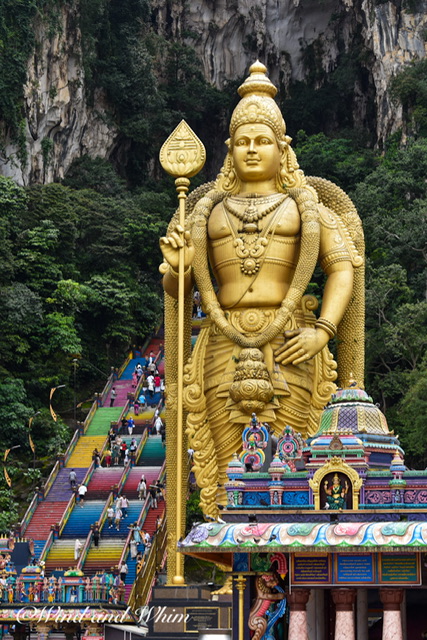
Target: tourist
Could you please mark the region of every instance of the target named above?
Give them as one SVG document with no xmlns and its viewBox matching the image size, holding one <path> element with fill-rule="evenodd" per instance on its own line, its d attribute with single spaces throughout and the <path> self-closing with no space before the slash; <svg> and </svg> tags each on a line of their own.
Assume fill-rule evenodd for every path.
<svg viewBox="0 0 427 640">
<path fill-rule="evenodd" d="M 112 528 L 113 527 L 114 519 L 114 510 L 111 504 L 107 510 L 107 516 L 108 528 Z"/>
<path fill-rule="evenodd" d="M 72 469 L 71 470 L 69 473 L 69 480 L 71 489 L 73 489 L 76 485 L 77 476 L 75 471 L 76 470 Z"/>
<path fill-rule="evenodd" d="M 74 560 L 78 560 L 80 556 L 83 545 L 79 539 L 77 539 L 75 540 L 74 551 Z"/>
<path fill-rule="evenodd" d="M 110 398 L 110 407 L 113 407 L 117 396 L 117 392 L 114 386 L 111 391 Z"/>
<path fill-rule="evenodd" d="M 84 503 L 84 499 L 86 495 L 88 489 L 87 488 L 84 484 L 81 484 L 78 489 L 78 496 L 80 505 L 83 509 Z"/>
<path fill-rule="evenodd" d="M 94 546 L 97 547 L 99 546 L 100 532 L 99 523 L 97 522 L 96 521 L 92 528 L 92 535 L 94 543 Z"/>
</svg>

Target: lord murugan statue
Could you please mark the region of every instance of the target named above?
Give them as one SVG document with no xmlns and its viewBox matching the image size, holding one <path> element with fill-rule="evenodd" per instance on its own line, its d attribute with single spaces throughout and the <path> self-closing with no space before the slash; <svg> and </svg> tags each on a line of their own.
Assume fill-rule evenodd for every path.
<svg viewBox="0 0 427 640">
<path fill-rule="evenodd" d="M 279 436 L 288 424 L 306 438 L 317 431 L 320 413 L 336 388 L 336 382 L 345 387 L 352 376 L 363 386 L 364 338 L 364 284 L 363 263 L 364 247 L 361 223 L 353 203 L 341 189 L 327 180 L 305 176 L 299 166 L 281 113 L 274 99 L 277 90 L 266 75 L 266 68 L 259 61 L 250 68 L 250 75 L 238 90 L 241 98 L 231 117 L 225 161 L 216 180 L 195 190 L 187 199 L 185 228 L 181 228 L 175 215 L 160 243 L 164 259 L 162 270 L 164 274 L 166 341 L 166 368 L 168 448 L 173 448 L 172 434 L 175 422 L 176 312 L 178 257 L 180 246 L 184 252 L 186 315 L 184 390 L 184 410 L 189 444 L 194 451 L 194 470 L 201 493 L 201 505 L 206 515 L 216 517 L 219 503 L 225 504 L 225 493 L 222 487 L 228 462 L 241 446 L 243 429 L 247 426 L 253 412 Z M 191 318 L 194 286 L 199 292 L 205 316 L 194 350 L 190 346 Z M 326 275 L 320 312 L 316 297 L 306 294 L 317 263 Z M 337 364 L 328 349 L 328 341 L 337 337 Z"/>
</svg>

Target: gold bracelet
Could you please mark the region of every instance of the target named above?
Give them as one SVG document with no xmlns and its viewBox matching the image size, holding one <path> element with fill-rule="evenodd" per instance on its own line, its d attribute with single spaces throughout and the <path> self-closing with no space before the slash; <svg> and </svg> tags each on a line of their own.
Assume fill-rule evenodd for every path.
<svg viewBox="0 0 427 640">
<path fill-rule="evenodd" d="M 179 273 L 173 270 L 172 267 L 169 267 L 169 271 L 168 272 L 174 279 L 178 279 L 179 277 Z M 184 277 L 190 275 L 191 271 L 191 264 L 184 273 Z"/>
<path fill-rule="evenodd" d="M 315 327 L 323 329 L 330 337 L 331 338 L 335 337 L 337 333 L 337 327 L 334 323 L 330 321 L 325 318 L 319 317 L 315 323 Z"/>
</svg>

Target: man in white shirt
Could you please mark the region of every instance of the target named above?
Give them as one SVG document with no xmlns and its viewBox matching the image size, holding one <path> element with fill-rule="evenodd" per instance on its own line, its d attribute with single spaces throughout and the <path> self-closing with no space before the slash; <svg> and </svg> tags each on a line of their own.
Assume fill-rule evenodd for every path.
<svg viewBox="0 0 427 640">
<path fill-rule="evenodd" d="M 84 499 L 87 492 L 87 487 L 83 484 L 81 484 L 78 489 L 78 493 L 80 505 L 83 509 L 84 503 Z"/>
</svg>

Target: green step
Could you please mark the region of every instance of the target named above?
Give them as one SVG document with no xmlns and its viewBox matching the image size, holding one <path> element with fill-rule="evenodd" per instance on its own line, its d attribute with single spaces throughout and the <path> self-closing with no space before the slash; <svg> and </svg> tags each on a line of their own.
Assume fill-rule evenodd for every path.
<svg viewBox="0 0 427 640">
<path fill-rule="evenodd" d="M 87 430 L 86 435 L 107 435 L 110 428 L 110 423 L 113 421 L 117 421 L 122 411 L 123 407 L 102 407 L 98 408 Z"/>
</svg>

